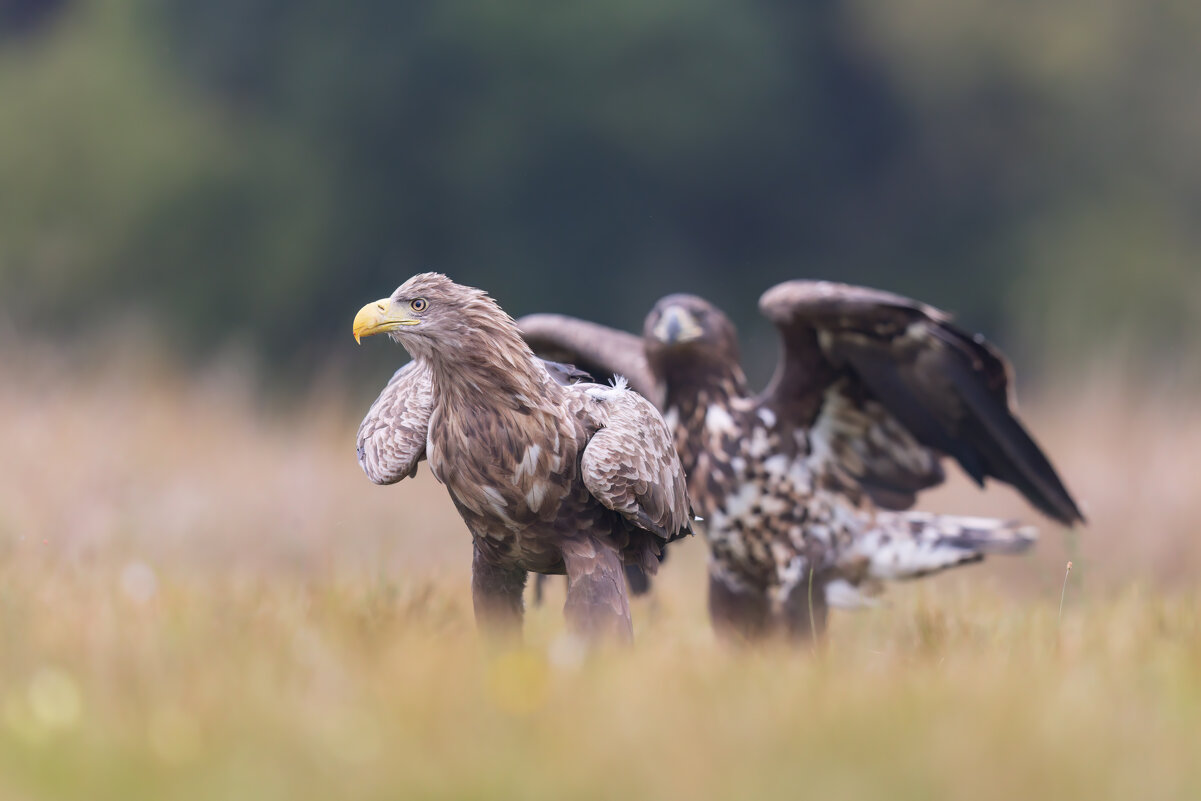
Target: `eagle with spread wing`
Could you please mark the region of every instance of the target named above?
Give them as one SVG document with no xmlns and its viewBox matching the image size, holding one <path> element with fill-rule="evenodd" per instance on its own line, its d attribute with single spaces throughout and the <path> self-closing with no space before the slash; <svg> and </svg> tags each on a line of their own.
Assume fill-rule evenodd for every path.
<svg viewBox="0 0 1201 801">
<path fill-rule="evenodd" d="M 1033 531 L 1005 521 L 909 512 L 918 492 L 943 482 L 942 457 L 953 457 L 979 485 L 991 477 L 1015 486 L 1039 511 L 1068 526 L 1084 518 L 1048 460 L 1015 415 L 1010 399 L 1010 368 L 1002 355 L 979 335 L 971 336 L 951 323 L 945 312 L 888 292 L 827 282 L 791 281 L 773 287 L 760 298 L 760 310 L 778 327 L 784 353 L 767 389 L 752 395 L 741 367 L 735 327 L 724 313 L 698 296 L 679 294 L 662 298 L 647 316 L 642 337 L 562 315 L 537 314 L 518 321 L 526 339 L 540 355 L 568 360 L 595 375 L 619 373 L 663 410 L 687 472 L 690 492 L 711 549 L 709 593 L 710 616 L 719 633 L 748 638 L 779 630 L 802 639 L 824 631 L 828 606 L 866 605 L 881 579 L 912 578 L 982 559 L 986 553 L 1015 553 L 1034 543 Z"/>
<path fill-rule="evenodd" d="M 422 458 L 447 490 L 473 537 L 473 597 L 477 620 L 486 628 L 520 629 L 526 572 L 566 574 L 568 585 L 565 613 L 572 630 L 587 636 L 632 637 L 623 566 L 631 563 L 653 574 L 665 543 L 692 531 L 685 477 L 669 430 L 656 408 L 618 378 L 611 387 L 578 380 L 581 375 L 564 365 L 549 364 L 534 356 L 511 318 L 485 292 L 455 283 L 439 273 L 414 275 L 387 298 L 363 306 L 353 322 L 355 339 L 384 332 L 408 350 L 413 360 L 395 374 L 370 409 L 358 432 L 358 459 L 367 476 L 377 484 L 390 484 L 414 475 Z"/>
</svg>

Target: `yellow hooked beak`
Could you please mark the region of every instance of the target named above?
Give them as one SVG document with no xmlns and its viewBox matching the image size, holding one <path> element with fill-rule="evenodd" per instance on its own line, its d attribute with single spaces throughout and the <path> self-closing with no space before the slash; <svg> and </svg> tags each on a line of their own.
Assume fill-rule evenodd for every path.
<svg viewBox="0 0 1201 801">
<path fill-rule="evenodd" d="M 695 317 L 686 309 L 677 305 L 672 305 L 664 309 L 652 332 L 654 337 L 665 344 L 678 344 L 688 342 L 704 336 L 704 330 Z"/>
<path fill-rule="evenodd" d="M 359 310 L 355 317 L 353 325 L 353 333 L 357 343 L 362 343 L 360 338 L 390 331 L 403 326 L 417 325 L 421 321 L 408 315 L 407 308 L 392 302 L 391 298 L 385 298 L 366 305 Z"/>
</svg>

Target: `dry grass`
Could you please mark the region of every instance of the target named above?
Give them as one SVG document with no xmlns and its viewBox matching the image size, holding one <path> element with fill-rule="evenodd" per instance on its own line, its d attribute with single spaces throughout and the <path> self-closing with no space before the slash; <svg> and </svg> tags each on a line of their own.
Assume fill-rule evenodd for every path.
<svg viewBox="0 0 1201 801">
<path fill-rule="evenodd" d="M 549 798 L 1201 798 L 1201 597 L 1193 578 L 1201 573 L 1194 470 L 1201 450 L 1201 411 L 1102 379 L 1048 396 L 1025 410 L 1087 507 L 1092 523 L 1072 548 L 1051 528 L 1034 558 L 999 561 L 892 591 L 890 609 L 834 617 L 829 645 L 818 654 L 772 647 L 738 653 L 713 643 L 703 613 L 703 543 L 688 543 L 672 560 L 654 597 L 635 606 L 639 643 L 632 651 L 583 656 L 563 637 L 557 583 L 550 603 L 529 616 L 525 650 L 489 651 L 474 634 L 467 583 L 469 543 L 442 490 L 428 478 L 377 489 L 363 479 L 353 459 L 353 430 L 362 409 L 329 394 L 278 416 L 235 379 L 216 371 L 191 382 L 141 359 L 91 370 L 65 384 L 53 359 L 8 360 L 0 378 L 0 798 L 234 798 L 238 799 Z M 931 499 L 938 509 L 1029 515 L 1012 494 L 954 485 Z M 1075 560 L 1061 623 L 1057 615 L 1065 559 Z"/>
</svg>

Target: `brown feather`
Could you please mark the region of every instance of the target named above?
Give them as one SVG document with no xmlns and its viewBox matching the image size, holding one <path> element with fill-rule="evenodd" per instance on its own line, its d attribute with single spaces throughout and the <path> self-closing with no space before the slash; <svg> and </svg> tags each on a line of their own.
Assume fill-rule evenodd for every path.
<svg viewBox="0 0 1201 801">
<path fill-rule="evenodd" d="M 979 560 L 984 553 L 1014 551 L 997 543 L 1032 543 L 1031 536 L 1005 522 L 883 513 L 877 508 L 906 509 L 914 503 L 917 493 L 944 480 L 940 458 L 950 454 L 978 481 L 989 475 L 1015 485 L 1038 508 L 1064 523 L 1080 520 L 1079 511 L 1047 460 L 1011 411 L 1009 365 L 991 345 L 954 327 L 942 311 L 890 293 L 821 282 L 787 282 L 764 293 L 760 307 L 779 329 L 785 352 L 771 384 L 760 396 L 750 396 L 739 362 L 736 332 L 724 313 L 694 295 L 672 295 L 659 300 L 646 319 L 642 342 L 653 381 L 665 391 L 660 403 L 674 435 L 694 505 L 703 517 L 710 550 L 710 602 L 714 625 L 743 637 L 780 623 L 796 637 L 820 633 L 825 621 L 828 586 L 842 585 L 831 596 L 844 604 L 877 578 L 868 568 L 880 561 L 886 577 L 913 576 Z M 543 316 L 527 333 L 544 355 L 592 362 L 598 374 L 617 373 L 631 346 L 629 336 L 568 318 Z M 603 474 L 618 499 L 642 492 L 639 481 Z M 659 508 L 653 495 L 642 498 L 639 511 L 614 501 L 632 517 Z M 592 339 L 621 346 L 594 346 Z"/>
<path fill-rule="evenodd" d="M 627 616 L 624 578 L 620 583 L 621 605 L 597 591 L 586 577 L 598 571 L 608 581 L 614 559 L 620 579 L 622 561 L 654 570 L 663 542 L 689 530 L 687 486 L 668 430 L 652 404 L 628 389 L 575 382 L 575 373 L 534 357 L 511 319 L 485 294 L 436 274 L 421 274 L 402 285 L 387 302 L 402 309 L 413 308 L 416 322 L 390 330 L 390 336 L 409 350 L 417 366 L 398 373 L 363 423 L 369 443 L 403 441 L 413 452 L 419 439 L 433 475 L 446 487 L 475 540 L 476 605 L 485 620 L 512 612 L 511 590 L 524 572 L 561 573 L 571 569 L 569 550 L 588 542 L 598 567 L 584 569 L 569 596 L 569 606 L 578 611 L 602 597 L 602 608 L 572 619 L 596 629 L 595 616 Z M 409 464 L 396 457 L 377 475 L 396 480 Z M 602 625 L 620 633 L 621 625 Z M 494 616 L 487 610 L 509 610 Z"/>
<path fill-rule="evenodd" d="M 604 382 L 618 375 L 625 377 L 633 389 L 657 404 L 661 401 L 662 387 L 648 366 L 645 356 L 642 339 L 626 332 L 567 316 L 554 314 L 533 314 L 520 318 L 517 323 L 525 340 L 533 350 L 543 357 L 570 363 Z"/>
<path fill-rule="evenodd" d="M 785 350 L 780 367 L 763 397 L 764 403 L 781 412 L 796 405 L 798 394 L 827 392 L 825 384 L 841 379 L 864 399 L 858 407 L 842 406 L 858 414 L 874 403 L 872 414 L 883 429 L 892 429 L 891 443 L 899 458 L 917 464 L 923 460 L 914 457 L 917 443 L 955 458 L 969 475 L 981 484 L 989 476 L 1012 484 L 1046 515 L 1069 525 L 1084 518 L 1045 455 L 1012 412 L 1010 397 L 1011 369 L 1000 353 L 981 337 L 973 337 L 952 324 L 947 313 L 891 293 L 826 282 L 792 281 L 775 286 L 762 295 L 760 310 L 779 327 Z M 917 470 L 876 458 L 861 474 L 863 485 L 904 496 L 941 481 L 941 472 Z M 901 425 L 889 425 L 885 415 L 895 418 Z M 826 363 L 814 366 L 819 357 Z"/>
<path fill-rule="evenodd" d="M 416 474 L 418 462 L 425 458 L 426 437 L 432 406 L 432 388 L 428 367 L 414 359 L 397 371 L 370 408 L 359 429 L 357 451 L 359 463 L 369 478 L 376 484 L 391 484 Z"/>
</svg>

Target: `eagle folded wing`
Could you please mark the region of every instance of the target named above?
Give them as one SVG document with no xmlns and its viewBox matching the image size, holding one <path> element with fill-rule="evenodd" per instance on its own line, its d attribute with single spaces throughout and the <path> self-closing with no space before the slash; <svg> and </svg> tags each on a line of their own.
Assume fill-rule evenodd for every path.
<svg viewBox="0 0 1201 801">
<path fill-rule="evenodd" d="M 691 532 L 691 519 L 685 478 L 670 433 L 655 408 L 645 399 L 634 393 L 618 388 L 605 391 L 610 397 L 605 401 L 611 408 L 607 425 L 592 436 L 581 457 L 581 473 L 585 486 L 595 498 L 639 527 L 669 541 Z"/>
<path fill-rule="evenodd" d="M 825 437 L 831 453 L 883 505 L 899 508 L 909 505 L 915 492 L 942 479 L 934 461 L 922 455 L 922 447 L 953 457 L 978 484 L 990 476 L 1015 486 L 1038 509 L 1066 525 L 1083 521 L 1082 515 L 1051 464 L 1015 415 L 1010 400 L 1010 368 L 1000 353 L 979 336 L 972 336 L 951 324 L 946 313 L 904 297 L 881 291 L 826 282 L 794 281 L 777 285 L 762 295 L 759 308 L 778 327 L 784 344 L 783 360 L 761 402 L 778 414 L 811 411 L 814 437 Z M 858 427 L 866 438 L 846 435 Z"/>
<path fill-rule="evenodd" d="M 542 358 L 567 362 L 589 373 L 599 381 L 605 381 L 619 375 L 624 376 L 634 390 L 658 405 L 662 400 L 663 390 L 647 364 L 642 338 L 626 332 L 564 315 L 552 314 L 532 314 L 519 319 L 517 323 L 527 344 Z"/>
<path fill-rule="evenodd" d="M 429 369 L 423 362 L 411 361 L 395 373 L 371 407 L 358 430 L 357 449 L 359 463 L 370 480 L 377 484 L 391 484 L 416 474 L 418 462 L 424 459 L 429 422 L 432 411 L 432 383 Z"/>
</svg>

